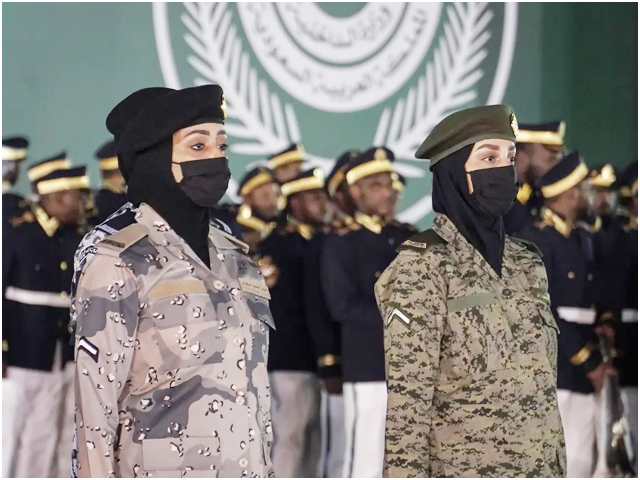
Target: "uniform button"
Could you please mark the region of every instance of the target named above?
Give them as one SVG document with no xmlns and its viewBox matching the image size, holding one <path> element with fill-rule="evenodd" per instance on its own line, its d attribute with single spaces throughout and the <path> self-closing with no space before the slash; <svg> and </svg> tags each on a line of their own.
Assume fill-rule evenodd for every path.
<svg viewBox="0 0 640 480">
<path fill-rule="evenodd" d="M 224 283 L 220 280 L 215 280 L 213 283 L 213 287 L 218 290 L 222 290 L 224 287 Z"/>
<path fill-rule="evenodd" d="M 40 264 L 36 264 L 35 266 L 35 270 L 38 271 L 42 270 L 41 269 L 41 268 Z"/>
<path fill-rule="evenodd" d="M 513 292 L 509 289 L 507 288 L 502 291 L 502 295 L 505 299 L 509 299 L 513 296 Z"/>
<path fill-rule="evenodd" d="M 524 354 L 528 353 L 529 349 L 528 345 L 526 344 L 522 344 L 520 350 L 521 353 Z"/>
<path fill-rule="evenodd" d="M 587 277 L 588 280 L 591 281 L 593 280 L 593 274 L 589 273 Z"/>
<path fill-rule="evenodd" d="M 235 402 L 239 405 L 244 405 L 245 401 L 243 397 L 239 396 L 237 396 Z"/>
<path fill-rule="evenodd" d="M 64 261 L 63 260 L 60 264 L 60 268 L 62 271 L 66 271 L 68 267 L 67 263 Z"/>
<path fill-rule="evenodd" d="M 64 291 L 60 293 L 60 296 L 64 298 L 65 297 L 67 297 L 67 293 Z"/>
<path fill-rule="evenodd" d="M 239 346 L 242 342 L 241 338 L 236 336 L 233 341 L 234 345 Z"/>
<path fill-rule="evenodd" d="M 248 460 L 244 458 L 241 458 L 239 461 L 239 466 L 242 468 L 246 468 L 248 465 Z"/>
<path fill-rule="evenodd" d="M 568 274 L 568 278 L 570 279 L 574 279 L 575 277 L 575 273 L 573 271 L 569 271 Z"/>
<path fill-rule="evenodd" d="M 545 462 L 541 459 L 537 459 L 535 462 L 536 469 L 537 468 L 542 468 L 544 466 Z"/>
<path fill-rule="evenodd" d="M 376 271 L 375 274 L 375 278 L 379 278 L 382 272 L 380 271 Z"/>
<path fill-rule="evenodd" d="M 530 405 L 530 409 L 533 410 L 537 410 L 538 406 L 538 403 L 536 401 L 532 401 Z"/>
<path fill-rule="evenodd" d="M 63 321 L 64 320 L 58 320 L 57 324 L 59 328 L 62 328 L 64 324 Z"/>
</svg>

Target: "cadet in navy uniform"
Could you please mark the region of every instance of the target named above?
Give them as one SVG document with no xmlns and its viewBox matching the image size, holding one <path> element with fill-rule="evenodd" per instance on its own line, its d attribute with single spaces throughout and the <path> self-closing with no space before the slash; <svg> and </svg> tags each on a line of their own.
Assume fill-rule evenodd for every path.
<svg viewBox="0 0 640 480">
<path fill-rule="evenodd" d="M 268 160 L 268 166 L 273 172 L 274 177 L 277 182 L 281 184 L 288 182 L 297 176 L 301 171 L 305 153 L 303 146 L 298 144 L 292 144 L 284 150 L 271 156 Z"/>
<path fill-rule="evenodd" d="M 95 155 L 99 162 L 99 167 L 102 183 L 101 188 L 95 196 L 96 218 L 91 222 L 96 225 L 103 222 L 127 202 L 126 191 L 126 184 L 118 166 L 118 161 L 114 141 L 109 141 L 104 144 L 96 151 Z"/>
<path fill-rule="evenodd" d="M 272 459 L 276 477 L 318 477 L 321 444 L 320 431 L 320 387 L 316 374 L 318 368 L 312 336 L 307 322 L 308 306 L 305 301 L 305 281 L 304 258 L 308 246 L 325 215 L 327 199 L 324 190 L 324 178 L 320 169 L 313 169 L 301 173 L 282 185 L 282 193 L 287 199 L 287 225 L 274 231 L 260 246 L 261 257 L 270 259 L 275 273 L 270 287 L 271 299 L 270 306 L 276 328 L 270 336 L 268 367 L 272 396 L 272 411 L 274 438 L 272 449 Z"/>
<path fill-rule="evenodd" d="M 280 195 L 280 186 L 275 182 L 272 171 L 262 165 L 248 171 L 241 180 L 238 187 L 238 195 L 244 200 L 237 210 L 235 221 L 240 227 L 242 240 L 250 246 L 252 252 L 257 251 L 259 242 L 263 240 L 272 232 L 276 225 L 275 220 L 279 212 L 278 205 L 278 199 Z"/>
<path fill-rule="evenodd" d="M 609 164 L 605 164 L 592 169 L 589 175 L 589 182 L 592 186 L 593 194 L 593 206 L 594 212 L 601 220 L 601 227 L 604 229 L 608 228 L 613 222 L 617 203 L 616 180 L 616 173 L 614 167 Z"/>
<path fill-rule="evenodd" d="M 391 213 L 393 192 L 392 179 L 394 154 L 385 147 L 369 148 L 345 167 L 345 177 L 357 209 L 354 215 L 354 223 L 328 238 L 323 249 L 321 264 L 321 277 L 323 293 L 333 319 L 342 325 L 342 370 L 345 410 L 345 426 L 347 443 L 343 477 L 381 477 L 383 465 L 386 409 L 386 392 L 383 337 L 383 326 L 374 295 L 374 285 L 379 276 L 393 260 L 400 241 L 382 220 Z"/>
<path fill-rule="evenodd" d="M 536 185 L 536 181 L 558 162 L 564 150 L 564 139 L 566 127 L 564 121 L 557 121 L 549 123 L 533 124 L 520 124 L 516 147 L 516 165 L 517 176 L 520 187 L 516 201 L 510 210 L 503 218 L 506 234 L 515 235 L 522 230 L 530 229 L 538 218 L 542 207 L 543 199 Z"/>
<path fill-rule="evenodd" d="M 13 218 L 3 234 L 3 328 L 8 344 L 8 376 L 21 385 L 21 402 L 15 418 L 18 441 L 14 469 L 15 477 L 33 477 L 68 476 L 70 471 L 71 444 L 73 433 L 73 348 L 70 343 L 69 322 L 69 290 L 72 278 L 74 253 L 82 237 L 79 227 L 84 217 L 84 203 L 81 191 L 91 187 L 85 167 L 63 168 L 71 163 L 64 155 L 59 155 L 28 168 L 28 175 L 39 198 L 38 203 L 20 217 Z"/>
<path fill-rule="evenodd" d="M 345 170 L 348 163 L 358 157 L 362 153 L 358 150 L 352 149 L 341 154 L 337 159 L 332 169 L 326 179 L 326 188 L 329 198 L 333 205 L 334 214 L 331 222 L 331 226 L 334 230 L 343 228 L 353 224 L 356 207 L 349 193 L 349 187 L 345 177 Z"/>
<path fill-rule="evenodd" d="M 591 477 L 594 461 L 594 448 L 599 422 L 598 405 L 594 394 L 600 391 L 606 367 L 598 351 L 594 331 L 594 324 L 599 301 L 593 234 L 575 226 L 579 219 L 588 212 L 588 200 L 590 184 L 587 180 L 589 170 L 577 152 L 570 152 L 537 182 L 544 200 L 540 221 L 527 239 L 533 241 L 541 251 L 547 272 L 552 310 L 560 329 L 558 360 L 558 401 L 566 440 L 567 477 Z"/>
<path fill-rule="evenodd" d="M 18 215 L 24 212 L 27 207 L 27 202 L 24 197 L 14 192 L 10 191 L 19 178 L 20 168 L 27 156 L 27 150 L 29 143 L 26 138 L 19 136 L 4 138 L 2 144 L 2 195 L 3 221 Z"/>
</svg>

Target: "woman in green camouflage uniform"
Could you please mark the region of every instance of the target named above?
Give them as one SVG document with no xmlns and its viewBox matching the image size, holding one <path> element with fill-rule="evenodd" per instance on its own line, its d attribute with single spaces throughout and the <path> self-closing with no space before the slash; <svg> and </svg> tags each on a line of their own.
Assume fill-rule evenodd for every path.
<svg viewBox="0 0 640 480">
<path fill-rule="evenodd" d="M 505 235 L 501 216 L 508 211 L 517 193 L 514 161 L 517 123 L 511 107 L 504 105 L 471 108 L 451 115 L 437 125 L 415 155 L 430 160 L 434 178 L 433 197 L 435 216 L 433 228 L 408 239 L 398 250 L 399 254 L 376 283 L 376 295 L 385 326 L 385 348 L 388 388 L 385 475 L 389 477 L 429 476 L 438 477 L 559 477 L 566 476 L 564 442 L 556 395 L 557 327 L 550 309 L 546 271 L 535 246 Z"/>
</svg>

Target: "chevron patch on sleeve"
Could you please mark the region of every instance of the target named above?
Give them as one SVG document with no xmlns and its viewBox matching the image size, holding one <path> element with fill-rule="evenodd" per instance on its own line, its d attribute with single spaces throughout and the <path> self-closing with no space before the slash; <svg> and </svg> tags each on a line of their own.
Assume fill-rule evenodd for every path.
<svg viewBox="0 0 640 480">
<path fill-rule="evenodd" d="M 394 308 L 387 317 L 387 326 L 395 319 L 399 320 L 407 326 L 409 326 L 411 322 L 411 318 L 399 309 L 398 308 Z"/>
<path fill-rule="evenodd" d="M 94 345 L 85 338 L 87 337 L 82 337 L 78 343 L 78 351 L 83 350 L 97 363 L 99 355 L 99 348 Z"/>
</svg>

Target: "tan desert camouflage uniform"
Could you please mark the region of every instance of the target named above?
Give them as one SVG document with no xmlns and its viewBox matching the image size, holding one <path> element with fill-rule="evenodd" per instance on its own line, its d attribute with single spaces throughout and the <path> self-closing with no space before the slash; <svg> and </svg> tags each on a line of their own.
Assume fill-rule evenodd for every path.
<svg viewBox="0 0 640 480">
<path fill-rule="evenodd" d="M 80 477 L 137 476 L 172 477 L 232 477 L 273 475 L 269 449 L 271 443 L 270 398 L 266 363 L 268 351 L 268 329 L 274 326 L 268 303 L 268 290 L 256 266 L 247 255 L 248 247 L 233 237 L 211 227 L 209 231 L 211 268 L 207 267 L 150 206 L 142 204 L 136 214 L 136 222 L 97 244 L 97 252 L 85 268 L 76 295 L 77 324 L 76 339 L 76 417 L 79 471 Z"/>
<path fill-rule="evenodd" d="M 533 245 L 507 236 L 502 271 L 503 278 L 499 278 L 483 258 L 465 239 L 445 215 L 437 215 L 432 229 L 416 235 L 404 243 L 398 256 L 376 283 L 376 295 L 385 325 L 385 345 L 388 388 L 385 477 L 563 477 L 566 473 L 564 440 L 556 395 L 557 327 L 550 310 L 547 278 L 543 264 Z"/>
</svg>

